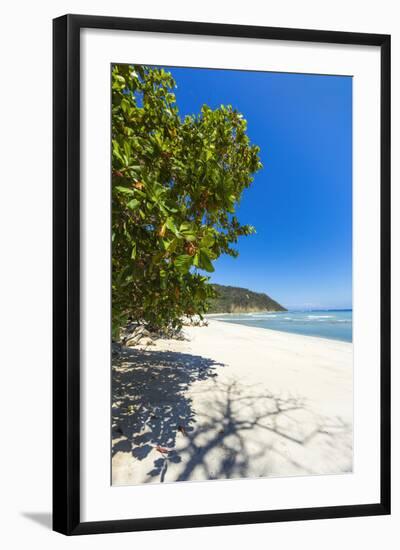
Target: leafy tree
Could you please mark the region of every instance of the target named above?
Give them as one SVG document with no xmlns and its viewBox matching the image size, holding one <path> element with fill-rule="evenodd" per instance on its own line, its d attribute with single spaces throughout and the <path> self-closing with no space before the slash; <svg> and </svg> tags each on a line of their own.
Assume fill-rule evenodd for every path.
<svg viewBox="0 0 400 550">
<path fill-rule="evenodd" d="M 246 121 L 232 106 L 222 106 L 214 111 L 204 104 L 199 115 L 180 117 L 173 91 L 176 85 L 171 74 L 162 69 L 140 66 L 114 65 L 112 69 L 112 308 L 113 336 L 117 337 L 121 326 L 130 318 L 158 328 L 179 326 L 182 315 L 204 314 L 214 293 L 204 272 L 214 272 L 213 261 L 223 254 L 238 255 L 233 246 L 240 235 L 249 235 L 254 231 L 253 227 L 240 224 L 235 214 L 235 209 L 244 189 L 250 186 L 254 174 L 261 166 L 258 147 L 250 144 L 246 131 Z"/>
</svg>

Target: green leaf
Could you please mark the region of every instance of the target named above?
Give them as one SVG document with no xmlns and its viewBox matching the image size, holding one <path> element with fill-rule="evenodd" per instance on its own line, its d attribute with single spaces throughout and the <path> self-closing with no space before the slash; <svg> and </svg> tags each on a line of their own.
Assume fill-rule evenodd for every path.
<svg viewBox="0 0 400 550">
<path fill-rule="evenodd" d="M 125 187 L 121 186 L 116 186 L 115 189 L 120 192 L 123 193 L 132 195 L 133 193 L 134 195 L 134 191 L 130 188 Z"/>
<path fill-rule="evenodd" d="M 131 149 L 130 144 L 128 140 L 125 140 L 123 144 L 125 154 L 128 159 L 129 159 L 131 153 Z"/>
<path fill-rule="evenodd" d="M 125 114 L 126 113 L 129 111 L 130 107 L 129 101 L 128 100 L 124 98 L 121 102 L 121 107 Z"/>
<path fill-rule="evenodd" d="M 196 239 L 196 231 L 193 223 L 188 222 L 184 222 L 180 225 L 179 229 L 179 233 L 188 241 L 195 241 Z"/>
<path fill-rule="evenodd" d="M 182 256 L 177 256 L 174 260 L 174 264 L 178 270 L 182 273 L 183 273 L 187 272 L 192 264 L 193 260 L 193 257 L 189 255 L 180 255 Z"/>
<path fill-rule="evenodd" d="M 131 259 L 135 259 L 136 257 L 137 252 L 137 248 L 136 243 L 133 243 L 133 245 L 131 253 Z"/>
<path fill-rule="evenodd" d="M 133 199 L 127 203 L 127 207 L 133 210 L 137 210 L 136 209 L 140 203 L 137 199 Z"/>
<path fill-rule="evenodd" d="M 180 234 L 177 228 L 171 218 L 167 218 L 166 222 L 165 222 L 168 229 L 178 237 L 180 237 Z"/>
<path fill-rule="evenodd" d="M 213 234 L 205 234 L 200 241 L 200 247 L 203 248 L 209 248 L 214 245 L 215 239 L 215 238 Z"/>
<path fill-rule="evenodd" d="M 165 243 L 165 247 L 171 255 L 175 251 L 177 247 L 179 242 L 180 242 L 177 238 L 173 238 L 172 240 Z"/>
<path fill-rule="evenodd" d="M 204 250 L 201 249 L 199 253 L 199 267 L 204 270 L 208 272 L 214 272 L 215 270 L 210 259 Z"/>
<path fill-rule="evenodd" d="M 190 222 L 184 222 L 180 225 L 179 230 L 181 232 L 192 230 L 193 226 Z"/>
</svg>

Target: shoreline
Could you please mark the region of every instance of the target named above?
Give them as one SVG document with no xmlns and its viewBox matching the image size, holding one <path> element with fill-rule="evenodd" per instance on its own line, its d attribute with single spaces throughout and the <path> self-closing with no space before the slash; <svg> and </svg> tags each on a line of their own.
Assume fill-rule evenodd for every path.
<svg viewBox="0 0 400 550">
<path fill-rule="evenodd" d="M 156 340 L 155 345 L 142 348 L 124 348 L 122 358 L 113 365 L 113 485 L 233 478 L 346 473 L 352 470 L 352 417 L 353 413 L 352 344 L 347 342 L 225 322 L 209 319 L 208 327 L 183 327 L 184 340 Z"/>
<path fill-rule="evenodd" d="M 256 323 L 262 321 L 268 321 L 268 315 L 271 314 L 271 318 L 275 319 L 279 314 L 284 315 L 297 314 L 297 311 L 292 312 L 268 311 L 263 312 L 261 311 L 256 313 L 258 313 L 267 315 L 267 317 L 261 318 L 256 317 L 252 314 L 255 312 L 241 313 L 207 314 L 203 318 L 208 321 L 215 321 L 231 323 L 252 328 L 258 328 L 264 330 L 269 330 L 286 334 L 293 334 L 301 336 L 309 337 L 348 343 L 352 344 L 352 338 L 344 337 L 341 335 L 336 334 L 330 336 L 314 334 L 309 334 L 291 329 L 289 330 L 282 330 L 281 327 L 277 328 L 269 326 L 253 326 L 253 324 L 248 324 L 250 320 Z M 237 322 L 234 322 L 229 318 L 231 315 L 233 319 L 236 316 L 242 316 L 244 317 L 234 320 Z M 222 316 L 230 316 L 223 319 L 219 318 Z M 317 313 L 321 313 L 313 310 L 312 314 Z M 353 310 L 342 310 L 347 312 Z M 281 318 L 285 321 L 285 316 Z M 310 313 L 308 312 L 299 312 L 302 313 Z M 248 321 L 246 316 L 248 316 L 249 320 Z M 322 310 L 325 314 L 325 310 Z"/>
<path fill-rule="evenodd" d="M 333 338 L 326 338 L 321 336 L 309 335 L 294 332 L 284 331 L 276 329 L 260 327 L 253 327 L 248 325 L 237 323 L 233 323 L 229 321 L 225 321 L 221 319 L 208 319 L 206 320 L 211 321 L 214 323 L 226 323 L 231 325 L 233 324 L 240 327 L 247 328 L 252 329 L 250 330 L 264 331 L 281 334 L 279 335 L 284 336 L 291 336 L 310 339 L 321 340 L 327 343 L 331 342 L 340 343 L 352 346 L 354 344 L 345 340 L 341 340 Z"/>
</svg>

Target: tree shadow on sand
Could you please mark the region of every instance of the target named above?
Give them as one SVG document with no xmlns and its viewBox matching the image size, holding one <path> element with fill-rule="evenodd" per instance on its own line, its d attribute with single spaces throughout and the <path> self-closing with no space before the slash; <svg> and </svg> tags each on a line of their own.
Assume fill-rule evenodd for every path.
<svg viewBox="0 0 400 550">
<path fill-rule="evenodd" d="M 113 366 L 113 457 L 117 452 L 129 453 L 134 461 L 143 461 L 146 468 L 136 482 L 240 478 L 279 475 L 295 475 L 341 473 L 352 469 L 352 427 L 339 417 L 329 418 L 315 414 L 301 397 L 273 393 L 260 386 L 245 385 L 236 380 L 219 381 L 216 370 L 223 365 L 210 359 L 185 353 L 162 351 L 141 351 L 124 348 L 120 360 Z"/>
<path fill-rule="evenodd" d="M 202 407 L 198 412 L 198 429 L 187 434 L 186 443 L 179 451 L 184 466 L 175 480 L 182 481 L 193 479 L 224 479 L 231 478 L 264 477 L 274 475 L 303 475 L 346 472 L 352 469 L 352 449 L 351 426 L 339 417 L 331 418 L 318 415 L 311 411 L 303 398 L 287 395 L 278 395 L 256 386 L 246 386 L 235 380 L 222 383 L 217 379 L 206 390 Z"/>
<path fill-rule="evenodd" d="M 192 429 L 195 421 L 192 401 L 185 393 L 193 383 L 215 377 L 215 368 L 222 365 L 212 360 L 199 356 L 178 352 L 139 350 L 123 348 L 119 360 L 114 362 L 112 382 L 113 405 L 112 410 L 112 456 L 119 452 L 129 452 L 136 460 L 144 460 L 154 449 L 158 451 L 160 459 L 154 461 L 154 470 L 148 474 L 152 477 L 160 475 L 160 481 L 164 480 L 167 467 L 170 462 L 180 462 L 181 458 L 174 450 L 178 433 L 189 433 Z M 168 453 L 168 463 L 163 458 Z"/>
</svg>

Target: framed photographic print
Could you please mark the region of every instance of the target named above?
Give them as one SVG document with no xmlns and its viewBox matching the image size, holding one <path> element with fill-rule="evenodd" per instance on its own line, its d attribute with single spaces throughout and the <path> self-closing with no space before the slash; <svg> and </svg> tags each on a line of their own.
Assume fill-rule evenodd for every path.
<svg viewBox="0 0 400 550">
<path fill-rule="evenodd" d="M 67 535 L 390 514 L 390 37 L 385 35 L 74 15 L 54 19 L 54 529 Z"/>
</svg>

